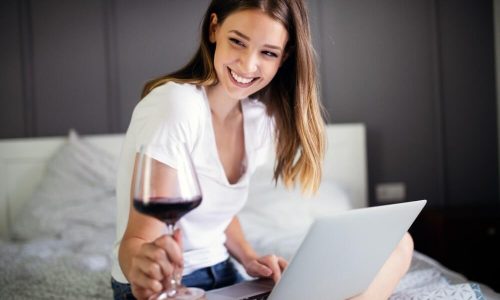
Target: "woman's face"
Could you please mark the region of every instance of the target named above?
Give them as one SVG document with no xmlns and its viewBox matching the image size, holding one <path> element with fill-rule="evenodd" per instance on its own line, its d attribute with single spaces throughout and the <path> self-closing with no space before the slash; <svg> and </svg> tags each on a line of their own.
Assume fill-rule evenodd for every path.
<svg viewBox="0 0 500 300">
<path fill-rule="evenodd" d="M 210 31 L 210 41 L 216 44 L 214 60 L 214 64 L 219 83 L 230 97 L 234 99 L 243 99 L 265 87 L 273 78 L 285 57 L 285 48 L 288 38 L 288 34 L 284 26 L 261 11 L 256 9 L 238 11 L 229 15 L 222 24 L 218 22 L 216 15 L 212 13 Z"/>
</svg>

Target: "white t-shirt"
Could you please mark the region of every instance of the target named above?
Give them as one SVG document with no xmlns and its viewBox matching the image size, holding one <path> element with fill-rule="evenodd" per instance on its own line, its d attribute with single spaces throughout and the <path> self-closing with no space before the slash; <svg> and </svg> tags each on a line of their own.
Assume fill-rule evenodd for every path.
<svg viewBox="0 0 500 300">
<path fill-rule="evenodd" d="M 156 88 L 137 104 L 134 110 L 121 153 L 117 182 L 117 230 L 113 253 L 112 275 L 115 280 L 126 283 L 127 281 L 118 263 L 118 249 L 127 225 L 131 200 L 130 189 L 135 156 L 141 144 L 171 141 L 185 143 L 190 151 L 199 179 L 203 196 L 202 204 L 183 217 L 178 223 L 182 233 L 184 258 L 184 276 L 198 269 L 216 264 L 228 258 L 229 254 L 224 245 L 226 238 L 224 231 L 234 216 L 243 206 L 247 198 L 249 181 L 257 166 L 263 164 L 272 144 L 273 128 L 273 121 L 266 113 L 266 108 L 263 103 L 254 99 L 241 99 L 244 127 L 246 169 L 239 181 L 233 184 L 229 183 L 218 155 L 212 123 L 210 107 L 204 88 L 189 84 L 179 84 L 171 82 Z"/>
</svg>

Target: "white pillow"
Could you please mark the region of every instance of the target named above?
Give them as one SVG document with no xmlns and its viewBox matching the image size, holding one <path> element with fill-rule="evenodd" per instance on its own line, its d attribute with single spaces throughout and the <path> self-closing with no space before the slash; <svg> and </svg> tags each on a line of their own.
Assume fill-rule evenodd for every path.
<svg viewBox="0 0 500 300">
<path fill-rule="evenodd" d="M 97 231 L 108 232 L 114 228 L 115 220 L 115 205 L 114 196 L 116 172 L 115 158 L 80 138 L 75 131 L 70 131 L 67 142 L 58 150 L 48 163 L 45 176 L 42 180 L 32 196 L 21 210 L 18 216 L 14 218 L 12 226 L 13 239 L 24 241 L 42 237 L 67 238 L 80 242 Z"/>
<path fill-rule="evenodd" d="M 272 180 L 272 170 L 268 168 L 261 168 L 253 175 L 250 185 L 248 200 L 245 206 L 239 214 L 240 221 L 245 232 L 246 237 L 259 254 L 274 253 L 289 258 L 295 251 L 305 233 L 315 218 L 332 214 L 353 208 L 345 191 L 337 184 L 328 179 L 323 180 L 316 194 L 309 197 L 302 195 L 299 188 L 289 190 L 280 183 L 276 187 Z"/>
</svg>

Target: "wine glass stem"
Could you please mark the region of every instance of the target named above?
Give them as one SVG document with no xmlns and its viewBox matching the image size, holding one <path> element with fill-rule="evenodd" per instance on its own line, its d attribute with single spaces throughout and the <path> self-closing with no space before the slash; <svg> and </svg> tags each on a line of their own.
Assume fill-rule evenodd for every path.
<svg viewBox="0 0 500 300">
<path fill-rule="evenodd" d="M 166 229 L 167 227 L 166 234 L 172 237 L 174 236 L 175 228 L 175 224 L 168 222 L 170 223 L 166 223 Z"/>
<path fill-rule="evenodd" d="M 181 276 L 182 269 L 178 266 L 174 266 L 174 270 L 171 276 L 166 278 L 165 283 L 167 287 L 167 291 L 166 292 L 169 298 L 170 297 L 174 297 L 177 293 L 177 288 L 181 285 L 182 275 Z M 175 224 L 171 223 L 166 223 L 167 231 L 166 229 L 166 234 L 173 238 L 174 238 L 175 226 Z"/>
</svg>

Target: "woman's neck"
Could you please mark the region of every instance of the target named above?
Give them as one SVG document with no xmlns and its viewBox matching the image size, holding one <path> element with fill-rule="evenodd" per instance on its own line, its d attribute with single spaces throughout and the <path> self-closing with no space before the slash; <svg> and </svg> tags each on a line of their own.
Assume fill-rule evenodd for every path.
<svg viewBox="0 0 500 300">
<path fill-rule="evenodd" d="M 220 84 L 214 86 L 210 86 L 206 88 L 206 92 L 208 100 L 212 115 L 217 121 L 217 122 L 224 123 L 237 117 L 241 116 L 241 107 L 239 99 L 234 99 L 229 97 Z"/>
</svg>

